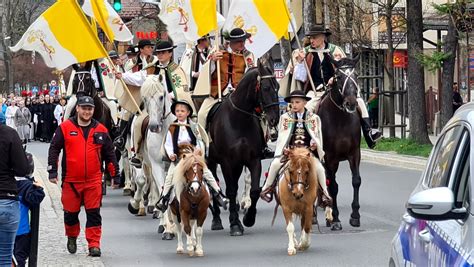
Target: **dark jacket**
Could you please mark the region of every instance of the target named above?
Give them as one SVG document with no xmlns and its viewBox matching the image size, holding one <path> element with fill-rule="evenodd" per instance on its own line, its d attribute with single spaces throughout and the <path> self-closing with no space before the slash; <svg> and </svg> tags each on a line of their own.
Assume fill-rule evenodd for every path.
<svg viewBox="0 0 474 267">
<path fill-rule="evenodd" d="M 27 178 L 17 178 L 18 195 L 20 199 L 20 221 L 19 226 L 17 231 L 17 235 L 21 235 L 26 234 L 30 232 L 29 215 L 29 211 L 30 207 L 34 206 L 38 206 L 42 201 L 44 199 L 45 195 L 43 188 L 35 186 L 33 183 L 33 181 Z"/>
<path fill-rule="evenodd" d="M 17 189 L 15 177 L 16 176 L 24 177 L 27 173 L 28 167 L 27 159 L 17 132 L 13 129 L 5 125 L 0 125 L 0 155 L 2 155 L 2 159 L 0 161 L 0 199 L 16 199 L 17 195 Z"/>
<path fill-rule="evenodd" d="M 62 172 L 63 182 L 100 182 L 104 170 L 102 165 L 105 160 L 109 172 L 112 177 L 117 175 L 119 169 L 114 150 L 113 144 L 106 128 L 97 121 L 93 119 L 89 126 L 85 127 L 78 126 L 77 117 L 73 117 L 64 122 L 57 128 L 49 150 L 48 161 L 48 172 L 57 176 L 57 165 L 60 152 L 63 150 L 62 167 Z"/>
</svg>

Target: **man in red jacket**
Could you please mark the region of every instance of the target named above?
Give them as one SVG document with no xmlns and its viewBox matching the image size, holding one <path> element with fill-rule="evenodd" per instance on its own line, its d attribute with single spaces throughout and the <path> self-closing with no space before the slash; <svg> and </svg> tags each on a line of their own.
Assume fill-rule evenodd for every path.
<svg viewBox="0 0 474 267">
<path fill-rule="evenodd" d="M 64 212 L 65 233 L 68 238 L 67 249 L 72 255 L 77 249 L 76 241 L 80 231 L 79 216 L 81 203 L 84 203 L 87 217 L 85 234 L 88 244 L 90 256 L 101 257 L 100 245 L 101 231 L 101 223 L 100 206 L 102 195 L 102 188 L 103 162 L 105 161 L 107 168 L 115 183 L 119 182 L 118 165 L 115 155 L 112 141 L 105 126 L 92 118 L 94 111 L 94 100 L 87 95 L 78 99 L 76 109 L 77 115 L 64 122 L 57 128 L 49 149 L 48 164 L 49 180 L 53 183 L 58 183 L 58 164 L 59 154 L 63 149 L 62 168 L 62 201 Z"/>
</svg>

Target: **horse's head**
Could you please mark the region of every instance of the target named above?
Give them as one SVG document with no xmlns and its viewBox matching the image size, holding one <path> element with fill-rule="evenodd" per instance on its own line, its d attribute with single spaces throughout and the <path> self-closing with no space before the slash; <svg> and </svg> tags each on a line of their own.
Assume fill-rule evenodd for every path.
<svg viewBox="0 0 474 267">
<path fill-rule="evenodd" d="M 91 75 L 92 61 L 88 61 L 82 66 L 75 64 L 72 67 L 76 72 L 73 79 L 73 93 L 80 97 L 85 95 L 93 97 L 97 94 L 97 92 L 95 87 L 95 83 Z"/>
<path fill-rule="evenodd" d="M 357 77 L 356 66 L 359 60 L 359 56 L 357 56 L 353 59 L 347 58 L 342 58 L 340 61 L 332 60 L 332 62 L 336 68 L 336 71 L 334 79 L 334 84 L 332 89 L 336 89 L 338 93 L 342 99 L 342 107 L 346 112 L 351 113 L 355 113 L 357 106 L 357 100 L 359 88 L 357 81 Z"/>
<path fill-rule="evenodd" d="M 314 177 L 313 166 L 311 166 L 311 152 L 305 148 L 301 148 L 297 147 L 290 150 L 289 157 L 290 161 L 289 162 L 288 172 L 286 176 L 286 180 L 288 184 L 288 188 L 296 200 L 300 200 L 304 195 L 305 193 L 313 184 Z"/>
<path fill-rule="evenodd" d="M 201 151 L 197 150 L 189 153 L 184 153 L 181 158 L 181 161 L 183 161 L 184 175 L 186 182 L 186 189 L 189 194 L 195 197 L 199 195 L 204 185 L 203 182 L 204 169 L 205 165 L 204 161 Z"/>
<path fill-rule="evenodd" d="M 260 107 L 264 113 L 265 117 L 269 124 L 270 128 L 270 137 L 272 141 L 276 140 L 278 134 L 277 130 L 277 126 L 279 121 L 280 112 L 279 108 L 278 93 L 279 85 L 275 77 L 274 72 L 274 64 L 272 58 L 266 54 L 258 60 L 258 70 L 257 83 L 258 99 Z"/>
<path fill-rule="evenodd" d="M 161 83 L 158 76 L 151 76 L 146 79 L 141 89 L 142 97 L 143 102 L 145 111 L 149 114 L 149 131 L 156 133 L 160 133 L 163 129 L 163 125 L 165 117 L 165 112 L 168 99 L 166 92 Z"/>
</svg>

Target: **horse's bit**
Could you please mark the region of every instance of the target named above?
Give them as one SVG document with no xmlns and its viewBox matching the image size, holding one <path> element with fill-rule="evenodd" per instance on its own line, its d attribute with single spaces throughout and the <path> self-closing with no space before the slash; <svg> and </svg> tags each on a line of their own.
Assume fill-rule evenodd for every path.
<svg viewBox="0 0 474 267">
<path fill-rule="evenodd" d="M 193 193 L 192 186 L 193 184 L 197 184 L 198 186 L 197 190 L 195 191 L 199 191 L 201 189 L 202 185 L 202 181 L 199 180 L 197 174 L 198 167 L 197 169 L 197 167 L 198 163 L 194 163 L 193 166 L 193 180 L 189 181 L 187 185 L 188 192 L 192 194 Z"/>
</svg>

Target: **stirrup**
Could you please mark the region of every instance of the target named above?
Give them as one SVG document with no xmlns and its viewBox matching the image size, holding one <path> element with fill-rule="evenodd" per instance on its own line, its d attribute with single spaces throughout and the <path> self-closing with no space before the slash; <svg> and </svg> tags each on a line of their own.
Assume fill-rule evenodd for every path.
<svg viewBox="0 0 474 267">
<path fill-rule="evenodd" d="M 270 187 L 260 193 L 260 198 L 265 201 L 269 203 L 273 200 L 273 196 L 274 194 L 273 189 L 274 188 Z"/>
</svg>

